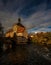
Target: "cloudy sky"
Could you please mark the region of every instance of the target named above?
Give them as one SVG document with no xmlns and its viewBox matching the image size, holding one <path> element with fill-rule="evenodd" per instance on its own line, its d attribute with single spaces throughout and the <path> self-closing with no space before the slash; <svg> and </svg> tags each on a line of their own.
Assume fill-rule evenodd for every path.
<svg viewBox="0 0 51 65">
<path fill-rule="evenodd" d="M 11 27 L 13 27 L 11 26 L 15 23 L 17 23 L 17 19 L 20 17 L 22 21 L 22 24 L 25 25 L 26 29 L 27 27 L 28 32 L 42 31 L 50 31 L 51 33 L 51 0 L 0 0 L 0 23 L 1 21 L 4 27 L 5 32 L 6 31 Z"/>
</svg>

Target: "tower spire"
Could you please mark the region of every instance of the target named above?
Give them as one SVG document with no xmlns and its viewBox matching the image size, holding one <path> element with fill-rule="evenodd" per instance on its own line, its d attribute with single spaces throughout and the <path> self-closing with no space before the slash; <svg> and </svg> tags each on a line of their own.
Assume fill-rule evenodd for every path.
<svg viewBox="0 0 51 65">
<path fill-rule="evenodd" d="M 18 23 L 21 23 L 21 18 L 18 18 Z"/>
</svg>

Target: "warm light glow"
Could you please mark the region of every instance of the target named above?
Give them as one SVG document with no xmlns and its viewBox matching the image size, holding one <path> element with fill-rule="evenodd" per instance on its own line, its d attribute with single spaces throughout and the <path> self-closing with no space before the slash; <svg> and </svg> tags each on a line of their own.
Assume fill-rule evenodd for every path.
<svg viewBox="0 0 51 65">
<path fill-rule="evenodd" d="M 23 33 L 25 29 L 22 27 L 18 26 L 17 32 L 19 33 Z"/>
<path fill-rule="evenodd" d="M 36 31 L 35 33 L 37 33 Z"/>
<path fill-rule="evenodd" d="M 17 25 L 14 25 L 13 27 L 13 31 L 16 32 L 17 32 Z"/>
<path fill-rule="evenodd" d="M 31 38 L 33 38 L 33 35 L 31 35 Z"/>
<path fill-rule="evenodd" d="M 7 32 L 5 36 L 8 37 L 13 37 L 14 35 L 15 32 L 17 36 L 24 36 L 26 39 L 28 37 L 28 33 L 26 32 L 25 28 L 20 26 L 16 24 L 14 25 L 13 25 L 12 29 Z"/>
<path fill-rule="evenodd" d="M 23 36 L 23 33 L 17 33 L 17 36 Z"/>
<path fill-rule="evenodd" d="M 7 32 L 5 36 L 7 37 L 11 37 L 11 39 L 14 35 L 14 32 L 8 32 L 8 34 Z"/>
</svg>

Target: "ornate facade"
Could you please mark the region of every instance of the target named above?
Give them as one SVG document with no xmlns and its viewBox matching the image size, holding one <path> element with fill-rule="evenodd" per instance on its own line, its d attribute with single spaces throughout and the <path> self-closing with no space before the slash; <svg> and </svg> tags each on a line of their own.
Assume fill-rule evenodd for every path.
<svg viewBox="0 0 51 65">
<path fill-rule="evenodd" d="M 15 32 L 16 36 L 22 36 L 26 38 L 28 37 L 28 34 L 25 27 L 21 24 L 20 19 L 18 19 L 18 23 L 17 23 L 12 26 L 12 29 L 8 30 L 10 31 L 7 31 L 5 36 L 7 37 L 11 37 L 11 39 L 14 35 Z"/>
</svg>

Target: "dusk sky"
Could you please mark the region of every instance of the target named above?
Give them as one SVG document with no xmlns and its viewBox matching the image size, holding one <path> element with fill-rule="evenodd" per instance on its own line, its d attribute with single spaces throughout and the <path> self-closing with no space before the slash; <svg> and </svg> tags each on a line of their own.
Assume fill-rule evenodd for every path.
<svg viewBox="0 0 51 65">
<path fill-rule="evenodd" d="M 51 33 L 51 0 L 0 0 L 0 23 L 1 21 L 6 32 L 9 28 L 11 28 L 14 23 L 17 23 L 17 19 L 20 17 L 22 21 L 21 23 L 24 25 L 25 25 L 26 29 L 27 27 L 28 32 L 32 32 L 41 31 L 47 31 L 45 32 L 50 31 Z"/>
</svg>

